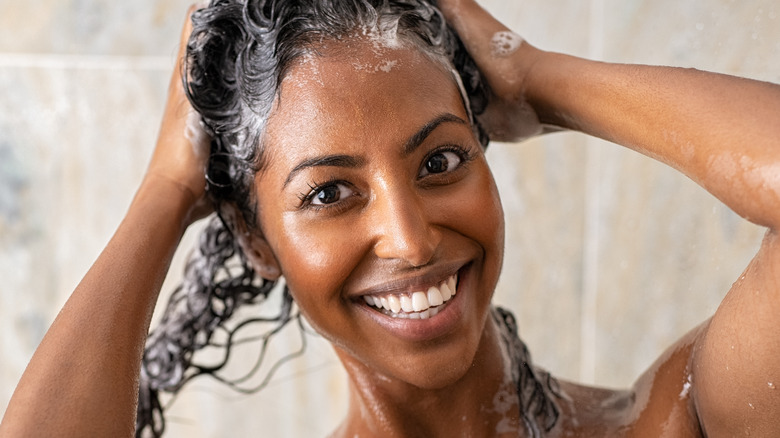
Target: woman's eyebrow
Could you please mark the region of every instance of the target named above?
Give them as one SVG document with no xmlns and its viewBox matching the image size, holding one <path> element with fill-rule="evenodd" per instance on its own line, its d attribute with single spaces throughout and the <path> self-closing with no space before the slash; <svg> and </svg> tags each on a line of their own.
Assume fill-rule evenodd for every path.
<svg viewBox="0 0 780 438">
<path fill-rule="evenodd" d="M 289 184 L 296 174 L 306 168 L 312 167 L 327 166 L 353 168 L 361 167 L 365 161 L 363 158 L 341 154 L 343 155 L 324 155 L 311 158 L 305 160 L 296 165 L 291 171 L 283 184 L 283 188 Z"/>
<path fill-rule="evenodd" d="M 304 169 L 312 167 L 328 166 L 337 167 L 356 168 L 365 164 L 365 160 L 361 157 L 339 154 L 341 155 L 324 155 L 310 158 L 303 161 L 298 164 L 291 170 L 284 183 L 283 188 L 287 186 L 297 174 Z M 437 127 L 444 123 L 455 123 L 468 125 L 468 122 L 453 114 L 449 113 L 445 113 L 436 117 L 424 125 L 405 142 L 402 152 L 402 156 L 406 156 L 414 152 Z"/>
<path fill-rule="evenodd" d="M 403 148 L 402 156 L 406 156 L 414 152 L 437 127 L 443 123 L 452 122 L 465 125 L 470 124 L 454 114 L 449 113 L 445 113 L 438 116 L 424 125 L 413 135 L 407 140 Z"/>
</svg>

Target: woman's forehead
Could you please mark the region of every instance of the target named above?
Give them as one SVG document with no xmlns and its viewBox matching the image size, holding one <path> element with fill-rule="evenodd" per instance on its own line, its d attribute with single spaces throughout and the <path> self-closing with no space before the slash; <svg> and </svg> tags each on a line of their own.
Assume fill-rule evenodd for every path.
<svg viewBox="0 0 780 438">
<path fill-rule="evenodd" d="M 468 121 L 462 97 L 452 73 L 417 49 L 380 47 L 365 42 L 351 45 L 341 50 L 331 50 L 325 55 L 305 55 L 291 68 L 281 84 L 280 92 L 269 119 L 264 143 L 269 160 L 280 153 L 288 158 L 292 155 L 311 153 L 312 149 L 324 149 L 356 147 L 381 141 L 388 142 L 403 138 L 440 114 L 449 113 Z"/>
</svg>

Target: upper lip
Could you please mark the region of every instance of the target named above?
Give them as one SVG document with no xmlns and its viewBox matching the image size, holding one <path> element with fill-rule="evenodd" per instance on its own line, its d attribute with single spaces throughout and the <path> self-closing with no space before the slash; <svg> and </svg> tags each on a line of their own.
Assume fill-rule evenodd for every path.
<svg viewBox="0 0 780 438">
<path fill-rule="evenodd" d="M 401 294 L 427 290 L 430 286 L 438 286 L 444 281 L 454 275 L 468 263 L 463 262 L 454 262 L 446 264 L 441 264 L 428 268 L 423 271 L 416 271 L 407 276 L 373 283 L 358 288 L 357 292 L 349 294 L 354 299 L 367 295 L 379 295 L 391 293 Z"/>
</svg>

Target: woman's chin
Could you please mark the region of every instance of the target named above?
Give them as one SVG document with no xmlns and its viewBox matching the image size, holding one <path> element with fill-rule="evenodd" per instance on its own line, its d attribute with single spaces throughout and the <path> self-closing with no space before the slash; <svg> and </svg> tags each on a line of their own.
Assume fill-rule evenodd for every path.
<svg viewBox="0 0 780 438">
<path fill-rule="evenodd" d="M 468 372 L 472 366 L 477 348 L 467 351 L 462 344 L 457 352 L 453 347 L 447 351 L 443 349 L 436 349 L 427 354 L 389 354 L 385 357 L 359 360 L 335 346 L 336 351 L 354 383 L 361 385 L 382 386 L 387 383 L 388 388 L 397 389 L 410 386 L 414 388 L 425 390 L 439 390 L 458 383 Z"/>
</svg>

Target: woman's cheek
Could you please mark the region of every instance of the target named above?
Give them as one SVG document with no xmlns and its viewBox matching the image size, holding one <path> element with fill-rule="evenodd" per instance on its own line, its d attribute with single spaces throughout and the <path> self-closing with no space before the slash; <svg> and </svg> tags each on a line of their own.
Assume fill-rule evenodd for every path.
<svg viewBox="0 0 780 438">
<path fill-rule="evenodd" d="M 353 253 L 359 245 L 356 239 L 353 227 L 345 227 L 340 223 L 344 221 L 316 221 L 302 220 L 297 213 L 292 213 L 282 219 L 282 236 L 277 245 L 277 253 L 288 287 L 296 293 L 332 294 L 328 299 L 339 299 L 335 291 L 340 291 L 340 286 L 349 274 L 356 263 Z"/>
</svg>

